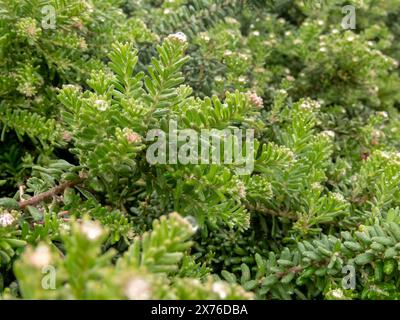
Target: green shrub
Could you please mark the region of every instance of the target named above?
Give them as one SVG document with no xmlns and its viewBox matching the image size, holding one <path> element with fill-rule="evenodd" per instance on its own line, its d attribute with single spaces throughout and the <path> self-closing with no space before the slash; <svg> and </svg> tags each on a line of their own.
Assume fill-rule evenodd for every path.
<svg viewBox="0 0 400 320">
<path fill-rule="evenodd" d="M 345 31 L 341 25 L 345 1 L 233 1 L 183 0 L 159 2 L 146 0 L 0 1 L 0 194 L 0 295 L 9 299 L 399 299 L 400 263 L 400 234 L 399 73 L 400 1 L 352 1 L 356 11 L 356 29 Z M 187 163 L 172 160 L 170 150 L 155 152 L 154 135 L 163 131 L 170 144 L 175 130 L 188 130 L 197 137 L 208 129 L 216 139 L 225 139 L 227 130 L 252 133 L 254 150 L 250 171 L 228 157 L 231 148 L 236 148 L 242 157 L 249 153 L 247 137 L 231 138 L 212 163 L 203 163 L 190 144 L 193 138 L 175 141 L 181 157 L 191 155 Z M 167 155 L 166 162 L 149 161 L 149 154 L 159 159 Z M 47 16 L 53 7 L 56 17 Z"/>
</svg>

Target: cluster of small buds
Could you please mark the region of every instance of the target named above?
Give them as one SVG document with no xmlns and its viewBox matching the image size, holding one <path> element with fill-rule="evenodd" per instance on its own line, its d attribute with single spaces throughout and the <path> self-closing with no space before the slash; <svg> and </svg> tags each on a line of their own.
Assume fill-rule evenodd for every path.
<svg viewBox="0 0 400 320">
<path fill-rule="evenodd" d="M 260 97 L 254 92 L 250 92 L 249 94 L 248 92 L 248 97 L 251 105 L 252 105 L 259 109 L 263 108 L 263 99 Z"/>
<path fill-rule="evenodd" d="M 49 265 L 51 260 L 51 254 L 50 250 L 48 246 L 44 244 L 40 244 L 32 251 L 28 251 L 27 254 L 28 258 L 27 259 L 29 264 L 37 268 L 42 268 Z"/>
<path fill-rule="evenodd" d="M 131 279 L 128 281 L 124 291 L 127 298 L 131 300 L 147 300 L 151 299 L 151 292 L 152 292 L 150 283 L 144 278 L 143 277 L 135 276 L 135 277 Z"/>
<path fill-rule="evenodd" d="M 247 187 L 248 189 L 248 193 L 251 194 L 255 193 L 257 194 L 261 193 L 263 196 L 268 197 L 273 194 L 272 193 L 272 188 L 271 184 L 267 178 L 259 176 L 255 176 L 249 183 Z"/>
<path fill-rule="evenodd" d="M 0 226 L 3 227 L 7 227 L 13 224 L 15 220 L 14 216 L 12 215 L 7 211 L 6 211 L 1 214 L 0 215 Z"/>
<path fill-rule="evenodd" d="M 74 84 L 66 84 L 61 87 L 64 89 L 70 89 L 74 91 L 81 91 L 82 89 L 82 87 L 78 85 Z"/>
<path fill-rule="evenodd" d="M 318 182 L 314 182 L 311 186 L 312 189 L 320 192 L 323 190 L 323 186 Z"/>
<path fill-rule="evenodd" d="M 245 76 L 239 76 L 238 81 L 239 83 L 244 84 L 247 82 L 247 77 Z"/>
<path fill-rule="evenodd" d="M 209 33 L 203 32 L 199 34 L 200 38 L 201 39 L 205 41 L 205 42 L 209 42 L 210 40 L 210 38 L 208 34 Z"/>
<path fill-rule="evenodd" d="M 284 89 L 280 89 L 276 91 L 278 94 L 283 95 L 287 95 L 288 94 L 286 90 Z"/>
<path fill-rule="evenodd" d="M 88 239 L 92 241 L 96 240 L 103 234 L 103 230 L 101 226 L 98 222 L 90 221 L 84 221 L 80 226 L 80 230 L 87 238 Z"/>
<path fill-rule="evenodd" d="M 27 97 L 33 97 L 36 93 L 37 92 L 36 87 L 29 82 L 25 82 L 23 83 L 22 83 L 17 87 L 18 91 L 22 93 Z"/>
<path fill-rule="evenodd" d="M 34 41 L 38 39 L 41 35 L 42 29 L 37 26 L 37 21 L 34 19 L 30 17 L 26 17 L 19 20 L 16 25 L 17 34 L 19 35 L 27 38 Z"/>
<path fill-rule="evenodd" d="M 100 99 L 98 99 L 94 101 L 95 104 L 100 111 L 104 111 L 108 109 L 108 102 L 104 100 Z"/>
<path fill-rule="evenodd" d="M 221 83 L 222 81 L 223 83 L 224 79 L 222 76 L 218 75 L 214 77 L 214 81 L 217 82 Z"/>
<path fill-rule="evenodd" d="M 173 34 L 168 35 L 167 39 L 178 42 L 183 44 L 187 43 L 187 36 L 182 32 L 178 32 Z"/>
<path fill-rule="evenodd" d="M 320 107 L 320 103 L 317 101 L 312 100 L 308 99 L 307 99 L 303 101 L 300 106 L 300 109 L 307 110 L 312 110 L 319 109 Z"/>
<path fill-rule="evenodd" d="M 289 148 L 285 146 L 282 146 L 280 149 L 289 157 L 289 161 L 296 161 L 296 156 L 294 152 Z"/>
<path fill-rule="evenodd" d="M 243 199 L 246 198 L 246 188 L 243 182 L 241 181 L 237 181 L 237 189 L 239 197 Z"/>
<path fill-rule="evenodd" d="M 342 194 L 336 192 L 332 192 L 331 194 L 332 198 L 333 198 L 339 202 L 345 202 L 345 200 Z"/>
<path fill-rule="evenodd" d="M 123 134 L 128 141 L 128 142 L 133 144 L 140 143 L 142 140 L 142 136 L 139 134 L 135 132 L 128 128 L 124 128 L 123 130 Z"/>
</svg>

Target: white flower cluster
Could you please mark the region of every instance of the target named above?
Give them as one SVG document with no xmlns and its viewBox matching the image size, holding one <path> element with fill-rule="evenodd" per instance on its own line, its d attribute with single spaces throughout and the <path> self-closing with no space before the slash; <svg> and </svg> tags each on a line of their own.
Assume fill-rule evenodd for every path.
<svg viewBox="0 0 400 320">
<path fill-rule="evenodd" d="M 7 211 L 1 214 L 0 215 L 0 226 L 3 227 L 7 227 L 13 224 L 15 220 L 15 218 Z"/>
<path fill-rule="evenodd" d="M 312 183 L 311 187 L 312 189 L 320 192 L 323 191 L 323 187 L 319 182 L 316 182 Z"/>
<path fill-rule="evenodd" d="M 239 76 L 238 81 L 240 83 L 245 84 L 247 81 L 247 77 L 245 76 Z"/>
<path fill-rule="evenodd" d="M 212 291 L 218 295 L 220 299 L 225 299 L 228 295 L 228 290 L 227 285 L 223 282 L 214 282 L 212 286 Z"/>
<path fill-rule="evenodd" d="M 85 221 L 81 224 L 80 228 L 81 232 L 90 240 L 95 240 L 99 238 L 103 233 L 103 229 L 102 228 L 98 222 L 89 221 Z"/>
<path fill-rule="evenodd" d="M 336 290 L 332 290 L 331 293 L 334 298 L 338 299 L 342 299 L 344 296 L 344 294 L 342 290 L 340 289 L 334 289 Z"/>
<path fill-rule="evenodd" d="M 151 287 L 149 282 L 145 279 L 141 277 L 135 277 L 131 279 L 130 279 L 127 284 L 125 288 L 125 294 L 129 300 L 149 300 L 151 297 Z"/>
<path fill-rule="evenodd" d="M 331 194 L 332 198 L 333 198 L 339 202 L 345 202 L 345 200 L 342 194 L 336 192 L 332 192 Z"/>
<path fill-rule="evenodd" d="M 217 82 L 223 82 L 224 80 L 224 78 L 222 76 L 218 75 L 214 77 L 214 81 Z"/>
<path fill-rule="evenodd" d="M 167 39 L 171 39 L 170 40 L 179 42 L 183 44 L 185 44 L 187 41 L 187 36 L 182 32 L 178 32 L 173 34 L 168 35 Z"/>
<path fill-rule="evenodd" d="M 320 103 L 317 101 L 312 100 L 308 99 L 302 102 L 300 106 L 300 109 L 307 110 L 312 110 L 319 109 L 320 107 Z"/>
<path fill-rule="evenodd" d="M 381 112 L 377 112 L 377 115 L 382 117 L 383 118 L 387 119 L 388 117 L 388 113 L 385 111 L 379 111 Z"/>
<path fill-rule="evenodd" d="M 28 254 L 28 263 L 37 268 L 42 268 L 49 265 L 51 260 L 51 255 L 50 250 L 48 246 L 44 244 L 39 244 L 33 251 Z"/>
<path fill-rule="evenodd" d="M 210 37 L 209 36 L 206 32 L 201 32 L 199 36 L 201 37 L 199 38 L 205 41 L 205 42 L 209 42 L 210 41 Z"/>
</svg>

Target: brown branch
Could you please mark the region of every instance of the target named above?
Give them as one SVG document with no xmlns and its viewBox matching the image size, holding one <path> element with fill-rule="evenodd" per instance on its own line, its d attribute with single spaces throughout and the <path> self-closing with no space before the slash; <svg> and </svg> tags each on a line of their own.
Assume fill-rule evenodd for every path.
<svg viewBox="0 0 400 320">
<path fill-rule="evenodd" d="M 297 220 L 298 218 L 296 214 L 286 211 L 275 211 L 271 209 L 263 207 L 258 206 L 254 206 L 250 204 L 247 204 L 246 207 L 248 210 L 257 212 L 272 216 L 283 217 L 293 220 Z"/>
<path fill-rule="evenodd" d="M 275 275 L 281 278 L 286 275 L 290 273 L 295 273 L 295 274 L 300 272 L 303 271 L 304 268 L 300 266 L 295 266 L 293 267 L 292 267 L 285 271 L 281 272 L 277 272 Z"/>
<path fill-rule="evenodd" d="M 80 183 L 85 179 L 81 178 L 79 179 L 65 182 L 59 185 L 54 187 L 47 191 L 39 194 L 30 198 L 30 199 L 20 201 L 18 206 L 22 209 L 26 208 L 28 206 L 35 205 L 45 200 L 63 192 L 66 188 L 72 187 Z"/>
</svg>

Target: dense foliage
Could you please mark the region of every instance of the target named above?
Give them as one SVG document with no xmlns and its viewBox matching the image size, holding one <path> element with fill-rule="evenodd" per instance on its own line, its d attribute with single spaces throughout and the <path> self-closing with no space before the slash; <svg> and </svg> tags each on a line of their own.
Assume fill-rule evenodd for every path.
<svg viewBox="0 0 400 320">
<path fill-rule="evenodd" d="M 7 299 L 400 299 L 400 271 L 400 0 L 328 1 L 284 0 L 271 1 L 213 0 L 0 0 L 0 297 Z M 221 153 L 218 163 L 150 163 L 147 156 L 152 143 L 146 137 L 156 129 L 169 133 L 172 120 L 179 129 L 206 130 L 236 128 L 254 130 L 254 169 L 244 174 Z M 349 4 L 355 7 L 356 29 L 345 29 L 342 21 L 348 13 L 341 8 Z"/>
</svg>

